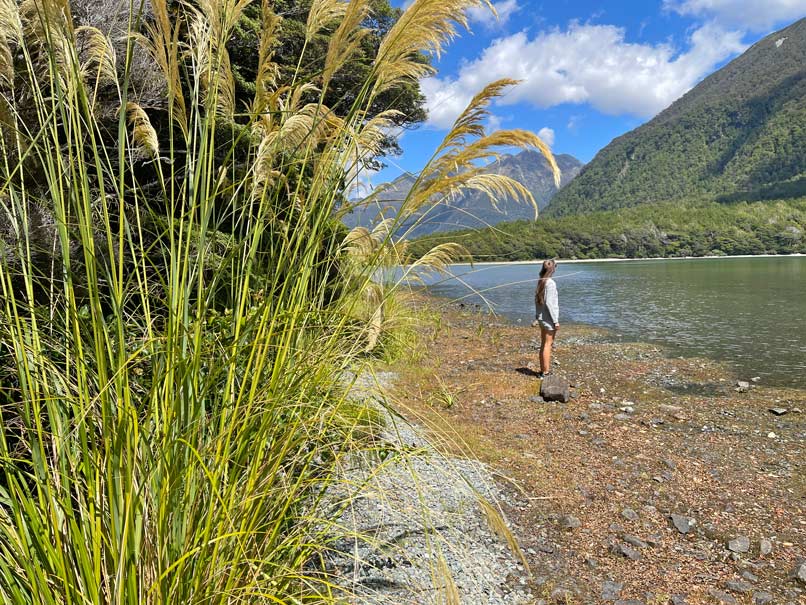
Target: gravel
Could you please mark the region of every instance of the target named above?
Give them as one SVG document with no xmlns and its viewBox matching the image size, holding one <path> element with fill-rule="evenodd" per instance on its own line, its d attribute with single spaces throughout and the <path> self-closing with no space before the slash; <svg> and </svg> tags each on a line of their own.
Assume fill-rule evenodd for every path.
<svg viewBox="0 0 806 605">
<path fill-rule="evenodd" d="M 328 493 L 328 503 L 351 501 L 330 527 L 333 538 L 331 549 L 325 555 L 325 565 L 334 582 L 346 592 L 350 603 L 373 605 L 412 605 L 431 602 L 451 602 L 451 594 L 458 594 L 462 603 L 497 605 L 530 603 L 535 600 L 525 587 L 526 572 L 505 541 L 492 530 L 480 499 L 493 504 L 504 500 L 487 467 L 478 461 L 445 457 L 437 453 L 416 428 L 387 413 L 382 392 L 394 381 L 394 375 L 382 374 L 374 377 L 362 376 L 353 384 L 352 398 L 373 402 L 386 416 L 386 426 L 380 438 L 393 453 L 382 462 L 377 459 L 354 459 L 344 471 L 344 480 Z M 349 485 L 361 487 L 349 494 Z"/>
</svg>

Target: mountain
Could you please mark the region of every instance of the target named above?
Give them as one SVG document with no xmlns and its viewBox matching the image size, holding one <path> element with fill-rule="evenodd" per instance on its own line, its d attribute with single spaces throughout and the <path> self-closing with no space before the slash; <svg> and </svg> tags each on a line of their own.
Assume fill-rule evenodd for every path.
<svg viewBox="0 0 806 605">
<path fill-rule="evenodd" d="M 534 208 L 510 198 L 498 201 L 496 210 L 486 195 L 480 192 L 470 191 L 447 202 L 439 202 L 425 217 L 415 216 L 403 225 L 400 231 L 408 238 L 421 236 L 436 232 L 489 226 L 505 221 L 534 218 Z M 538 151 L 527 150 L 514 155 L 504 155 L 487 167 L 486 172 L 506 175 L 519 181 L 532 193 L 539 208 L 545 207 L 556 192 L 552 173 L 546 161 Z M 380 213 L 390 216 L 398 209 L 416 180 L 416 175 L 406 173 L 392 182 L 378 187 L 372 196 L 361 202 L 342 220 L 350 228 L 360 225 L 370 226 L 376 222 Z M 562 154 L 555 157 L 562 174 L 561 186 L 571 181 L 578 173 L 582 166 L 580 161 L 569 155 Z"/>
<path fill-rule="evenodd" d="M 721 201 L 749 201 L 806 195 L 806 18 L 757 42 L 743 54 L 707 78 L 649 122 L 611 142 L 582 170 L 578 177 L 553 199 L 545 214 L 555 216 L 632 206 L 647 203 L 697 197 Z"/>
</svg>

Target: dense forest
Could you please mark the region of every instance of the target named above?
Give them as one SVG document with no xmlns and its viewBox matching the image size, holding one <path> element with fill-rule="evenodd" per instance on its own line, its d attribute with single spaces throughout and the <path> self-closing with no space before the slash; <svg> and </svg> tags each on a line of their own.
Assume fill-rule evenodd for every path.
<svg viewBox="0 0 806 605">
<path fill-rule="evenodd" d="M 797 200 L 724 203 L 691 201 L 680 203 L 660 203 L 619 210 L 556 218 L 541 218 L 536 221 L 516 221 L 481 230 L 466 230 L 420 238 L 409 243 L 415 255 L 423 253 L 437 242 L 450 241 L 459 243 L 478 261 L 515 261 L 558 257 L 568 259 L 679 257 L 687 256 L 806 253 L 806 197 Z"/>
<path fill-rule="evenodd" d="M 649 122 L 611 142 L 554 199 L 545 212 L 549 215 L 556 216 L 679 199 L 706 197 L 712 199 L 753 201 L 806 195 L 806 27 L 806 18 L 761 40 L 742 55 L 709 77 Z"/>
</svg>

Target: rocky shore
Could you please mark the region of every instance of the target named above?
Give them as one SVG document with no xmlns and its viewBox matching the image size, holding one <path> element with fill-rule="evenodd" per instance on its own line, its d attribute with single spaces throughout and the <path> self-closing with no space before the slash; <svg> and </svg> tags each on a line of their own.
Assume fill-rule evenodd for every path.
<svg viewBox="0 0 806 605">
<path fill-rule="evenodd" d="M 365 603 L 498 602 L 655 604 L 736 603 L 800 605 L 806 602 L 806 392 L 768 387 L 707 360 L 672 358 L 653 345 L 614 343 L 606 333 L 581 326 L 562 326 L 556 352 L 556 371 L 573 385 L 569 403 L 544 402 L 538 395 L 540 381 L 533 375 L 539 337 L 533 329 L 515 326 L 473 309 L 443 306 L 432 300 L 418 302 L 418 313 L 429 318 L 422 326 L 416 359 L 397 364 L 386 377 L 398 408 L 415 424 L 428 428 L 430 445 L 413 440 L 423 452 L 405 478 L 399 469 L 377 474 L 378 493 L 393 494 L 393 508 L 406 508 L 405 494 L 416 493 L 431 517 L 431 527 L 451 528 L 455 533 L 434 542 L 421 523 L 419 533 L 390 524 L 385 503 L 368 498 L 349 514 L 365 521 L 375 515 L 381 544 L 400 543 L 399 558 L 388 556 L 393 567 L 344 565 L 360 587 L 383 585 L 396 600 L 377 600 L 367 591 Z M 528 574 L 483 517 L 477 494 L 501 505 L 532 572 Z M 450 469 L 431 466 L 428 460 L 441 454 L 460 475 L 477 478 L 463 485 L 444 482 Z M 451 582 L 434 582 L 436 568 L 451 571 L 459 601 L 446 599 Z M 456 544 L 465 544 L 469 557 L 452 560 Z M 422 586 L 420 596 L 401 590 L 405 584 Z M 481 459 L 482 465 L 464 460 L 469 450 Z M 359 555 L 366 561 L 384 550 Z M 399 432 L 401 446 L 411 437 Z M 403 530 L 406 544 L 395 537 Z"/>
<path fill-rule="evenodd" d="M 350 503 L 333 522 L 334 538 L 326 554 L 325 566 L 334 582 L 348 595 L 350 603 L 373 605 L 418 605 L 430 603 L 517 605 L 535 602 L 528 588 L 528 574 L 500 512 L 507 495 L 500 490 L 486 465 L 470 458 L 447 455 L 437 449 L 425 436 L 425 430 L 392 413 L 389 398 L 394 392 L 399 377 L 393 372 L 363 373 L 352 384 L 350 392 L 353 400 L 379 412 L 382 418 L 375 440 L 383 457 L 352 458 L 343 470 L 343 479 L 328 498 L 337 507 L 340 501 Z"/>
</svg>

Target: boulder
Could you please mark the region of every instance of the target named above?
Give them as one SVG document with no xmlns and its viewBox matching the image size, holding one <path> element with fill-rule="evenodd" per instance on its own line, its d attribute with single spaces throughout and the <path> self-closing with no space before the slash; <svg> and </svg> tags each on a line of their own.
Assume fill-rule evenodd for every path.
<svg viewBox="0 0 806 605">
<path fill-rule="evenodd" d="M 570 386 L 569 382 L 559 377 L 550 374 L 542 379 L 540 390 L 540 396 L 546 401 L 559 401 L 564 403 L 570 401 Z"/>
</svg>

